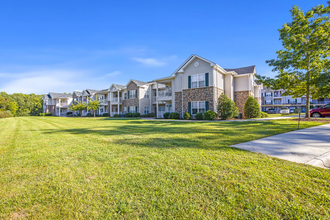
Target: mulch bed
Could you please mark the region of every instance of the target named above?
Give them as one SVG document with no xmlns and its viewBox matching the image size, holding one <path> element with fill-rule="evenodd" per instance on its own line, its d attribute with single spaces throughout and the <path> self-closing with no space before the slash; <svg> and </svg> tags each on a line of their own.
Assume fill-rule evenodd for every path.
<svg viewBox="0 0 330 220">
<path fill-rule="evenodd" d="M 310 121 L 325 122 L 330 122 L 330 119 L 320 118 L 308 118 L 310 119 L 306 118 L 301 118 L 300 121 Z M 297 121 L 300 119 L 292 119 L 291 120 Z"/>
</svg>

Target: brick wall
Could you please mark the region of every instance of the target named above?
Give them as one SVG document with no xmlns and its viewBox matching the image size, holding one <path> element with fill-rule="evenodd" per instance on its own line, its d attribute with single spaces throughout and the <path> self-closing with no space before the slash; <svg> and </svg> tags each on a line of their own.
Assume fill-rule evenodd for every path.
<svg viewBox="0 0 330 220">
<path fill-rule="evenodd" d="M 138 90 L 137 91 L 137 97 L 139 97 L 139 89 L 137 85 L 133 82 L 131 82 L 127 87 L 127 98 L 126 100 L 122 100 L 122 105 L 123 107 L 127 107 L 127 111 L 128 111 L 128 107 L 131 106 L 137 106 L 137 109 L 139 113 L 139 100 L 138 98 L 128 99 L 129 98 L 128 95 L 128 91 Z"/>
<path fill-rule="evenodd" d="M 216 109 L 215 104 L 219 96 L 219 95 L 224 91 L 216 87 L 211 86 L 211 87 L 198 88 L 190 89 L 183 90 L 183 112 L 188 112 L 188 102 L 197 101 L 208 101 L 209 103 L 209 110 L 215 111 Z M 177 102 L 177 97 L 175 97 L 176 99 L 176 104 Z"/>
<path fill-rule="evenodd" d="M 244 113 L 244 106 L 247 99 L 249 95 L 249 91 L 240 91 L 238 92 L 234 92 L 234 99 L 235 103 L 239 110 L 239 113 Z"/>
</svg>

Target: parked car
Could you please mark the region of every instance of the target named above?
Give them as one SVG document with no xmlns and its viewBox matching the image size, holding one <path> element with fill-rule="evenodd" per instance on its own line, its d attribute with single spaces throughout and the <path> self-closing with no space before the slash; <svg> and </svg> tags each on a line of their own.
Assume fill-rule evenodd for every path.
<svg viewBox="0 0 330 220">
<path fill-rule="evenodd" d="M 294 113 L 294 109 L 290 109 L 290 113 Z"/>
<path fill-rule="evenodd" d="M 290 114 L 290 109 L 286 108 L 282 108 L 280 111 L 281 114 Z"/>
<path fill-rule="evenodd" d="M 269 114 L 276 114 L 276 110 L 274 109 L 268 109 L 267 112 Z"/>
<path fill-rule="evenodd" d="M 319 108 L 317 108 L 310 110 L 310 116 L 313 117 L 329 117 L 330 115 L 330 103 L 328 104 L 323 106 Z"/>
</svg>

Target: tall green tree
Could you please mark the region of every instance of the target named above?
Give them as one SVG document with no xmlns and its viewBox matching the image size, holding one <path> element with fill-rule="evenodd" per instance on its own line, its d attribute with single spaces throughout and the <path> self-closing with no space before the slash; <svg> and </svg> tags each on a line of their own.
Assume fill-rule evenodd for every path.
<svg viewBox="0 0 330 220">
<path fill-rule="evenodd" d="M 259 81 L 263 82 L 265 86 L 274 89 L 285 89 L 284 95 L 291 95 L 294 97 L 299 97 L 306 96 L 306 117 L 309 118 L 310 104 L 310 96 L 314 99 L 330 95 L 330 63 L 329 59 L 330 51 L 330 23 L 329 19 L 330 7 L 330 0 L 327 6 L 319 5 L 306 12 L 295 6 L 290 10 L 292 21 L 283 25 L 279 30 L 282 43 L 284 49 L 277 51 L 277 59 L 272 59 L 265 62 L 274 67 L 273 71 L 279 72 L 274 79 L 259 76 Z"/>
<path fill-rule="evenodd" d="M 76 100 L 75 104 L 70 104 L 72 105 L 68 108 L 72 111 L 79 111 L 81 118 L 82 116 L 82 111 L 86 109 L 87 107 L 86 103 L 81 102 L 77 101 Z"/>
<path fill-rule="evenodd" d="M 95 118 L 96 116 L 96 112 L 99 108 L 101 102 L 97 100 L 97 95 L 95 100 L 91 99 L 90 100 L 88 103 L 87 108 L 88 110 L 92 110 Z"/>
</svg>

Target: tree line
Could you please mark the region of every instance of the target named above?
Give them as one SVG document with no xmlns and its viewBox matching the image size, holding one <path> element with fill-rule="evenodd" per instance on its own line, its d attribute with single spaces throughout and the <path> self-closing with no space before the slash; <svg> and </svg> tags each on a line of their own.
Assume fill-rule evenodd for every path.
<svg viewBox="0 0 330 220">
<path fill-rule="evenodd" d="M 8 94 L 5 92 L 0 92 L 0 117 L 25 116 L 35 116 L 39 115 L 42 111 L 43 110 L 43 106 L 42 95 L 30 94 L 24 94 L 20 93 Z"/>
</svg>

